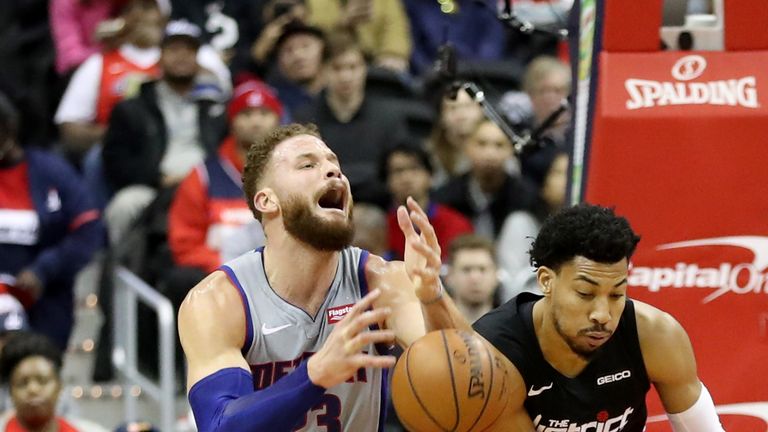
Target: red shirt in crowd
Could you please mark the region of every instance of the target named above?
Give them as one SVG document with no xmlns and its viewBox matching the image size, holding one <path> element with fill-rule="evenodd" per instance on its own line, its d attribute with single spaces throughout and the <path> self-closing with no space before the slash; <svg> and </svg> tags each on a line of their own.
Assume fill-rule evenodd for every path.
<svg viewBox="0 0 768 432">
<path fill-rule="evenodd" d="M 469 234 L 473 232 L 473 227 L 469 219 L 460 213 L 446 206 L 432 202 L 427 209 L 427 214 L 429 221 L 434 228 L 442 253 L 441 259 L 447 259 L 448 247 L 454 238 L 464 234 Z M 403 259 L 405 248 L 405 238 L 398 225 L 396 213 L 396 209 L 392 209 L 387 215 L 388 231 L 388 242 L 390 250 L 394 253 L 394 259 Z"/>
</svg>

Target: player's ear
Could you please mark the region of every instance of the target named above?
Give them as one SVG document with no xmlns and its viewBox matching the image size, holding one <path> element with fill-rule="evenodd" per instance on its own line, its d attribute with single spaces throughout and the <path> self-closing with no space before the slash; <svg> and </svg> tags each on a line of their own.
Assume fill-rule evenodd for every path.
<svg viewBox="0 0 768 432">
<path fill-rule="evenodd" d="M 265 188 L 256 192 L 254 196 L 254 206 L 260 213 L 265 214 L 269 214 L 278 211 L 278 200 L 273 190 L 269 188 Z"/>
<path fill-rule="evenodd" d="M 545 266 L 541 266 L 536 270 L 538 284 L 540 289 L 545 296 L 550 296 L 552 291 L 552 287 L 556 276 L 556 272 L 552 269 Z"/>
</svg>

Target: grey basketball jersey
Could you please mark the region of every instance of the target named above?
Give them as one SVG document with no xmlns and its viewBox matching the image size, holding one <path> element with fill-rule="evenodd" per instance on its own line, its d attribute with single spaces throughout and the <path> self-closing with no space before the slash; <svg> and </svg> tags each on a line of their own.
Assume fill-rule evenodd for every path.
<svg viewBox="0 0 768 432">
<path fill-rule="evenodd" d="M 337 323 L 346 313 L 368 291 L 364 268 L 369 252 L 356 248 L 347 248 L 342 251 L 335 276 L 322 306 L 315 317 L 279 297 L 272 289 L 266 277 L 263 262 L 263 249 L 244 254 L 221 267 L 239 290 L 246 306 L 246 339 L 243 346 L 243 354 L 250 366 L 253 376 L 255 390 L 261 390 L 288 374 L 304 360 L 320 349 Z M 297 413 L 298 426 L 295 431 L 382 431 L 386 401 L 387 370 L 367 368 L 361 370 L 351 379 L 328 390 L 321 401 L 306 413 Z M 371 344 L 364 351 L 371 353 L 376 348 Z"/>
</svg>

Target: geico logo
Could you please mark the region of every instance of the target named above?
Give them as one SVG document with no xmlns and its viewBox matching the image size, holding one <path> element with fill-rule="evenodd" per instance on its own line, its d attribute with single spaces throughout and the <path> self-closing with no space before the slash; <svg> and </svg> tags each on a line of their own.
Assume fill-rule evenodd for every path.
<svg viewBox="0 0 768 432">
<path fill-rule="evenodd" d="M 631 370 L 625 370 L 614 374 L 604 376 L 597 379 L 597 385 L 602 385 L 621 380 L 627 378 L 631 377 Z"/>
<path fill-rule="evenodd" d="M 663 82 L 640 79 L 627 79 L 624 84 L 630 98 L 626 102 L 626 109 L 631 110 L 658 106 L 679 105 L 711 105 L 740 106 L 748 108 L 758 108 L 758 99 L 755 76 L 748 76 L 743 78 L 705 82 Z"/>
</svg>

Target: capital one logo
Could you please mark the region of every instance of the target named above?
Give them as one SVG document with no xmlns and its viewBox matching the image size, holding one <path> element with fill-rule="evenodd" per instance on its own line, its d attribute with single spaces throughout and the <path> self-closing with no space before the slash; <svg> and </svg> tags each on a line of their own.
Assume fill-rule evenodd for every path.
<svg viewBox="0 0 768 432">
<path fill-rule="evenodd" d="M 671 73 L 674 78 L 680 81 L 686 81 L 694 79 L 700 76 L 704 71 L 706 69 L 707 63 L 705 58 L 699 55 L 690 55 L 681 58 L 672 67 Z"/>
<path fill-rule="evenodd" d="M 688 55 L 676 60 L 671 69 L 671 77 L 677 81 L 659 81 L 636 78 L 626 79 L 625 85 L 629 98 L 625 103 L 627 110 L 634 110 L 661 106 L 684 105 L 705 105 L 738 106 L 749 108 L 758 108 L 757 78 L 753 75 L 736 78 L 703 82 L 694 80 L 702 76 L 707 67 L 707 59 L 700 55 Z"/>
<path fill-rule="evenodd" d="M 721 246 L 745 249 L 752 252 L 753 258 L 751 262 L 732 263 L 724 262 L 715 267 L 700 267 L 697 263 L 680 262 L 668 267 L 633 267 L 628 280 L 630 286 L 647 287 L 650 292 L 657 292 L 664 288 L 703 288 L 714 290 L 703 299 L 701 303 L 709 303 L 726 294 L 744 295 L 749 294 L 768 294 L 768 237 L 756 236 L 730 236 L 669 243 L 656 246 L 658 251 L 675 249 L 714 246 Z"/>
</svg>

